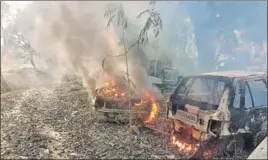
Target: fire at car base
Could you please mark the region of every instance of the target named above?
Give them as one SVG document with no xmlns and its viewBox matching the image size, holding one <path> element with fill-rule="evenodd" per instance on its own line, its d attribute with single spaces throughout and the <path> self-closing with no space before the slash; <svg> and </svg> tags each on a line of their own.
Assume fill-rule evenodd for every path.
<svg viewBox="0 0 268 160">
<path fill-rule="evenodd" d="M 110 114 L 117 112 L 127 112 L 131 114 L 136 114 L 137 118 L 143 122 L 141 123 L 148 124 L 154 123 L 154 122 L 160 110 L 160 106 L 156 99 L 154 97 L 148 90 L 144 90 L 143 95 L 142 93 L 141 98 L 136 97 L 132 97 L 125 92 L 118 86 L 114 80 L 108 80 L 107 82 L 106 80 L 104 87 L 96 91 L 97 93 L 97 97 L 95 101 L 95 108 L 98 108 L 103 107 L 97 111 L 101 112 L 110 112 Z M 131 111 L 128 111 L 128 98 L 130 99 L 131 107 Z"/>
<path fill-rule="evenodd" d="M 233 72 L 231 75 L 226 73 L 212 73 L 183 78 L 182 80 L 169 98 L 167 114 L 168 118 L 164 120 L 160 118 L 163 114 L 160 104 L 148 90 L 144 91 L 141 97 L 131 97 L 118 88 L 115 83 L 107 82 L 102 91 L 98 92 L 100 97 L 96 99 L 95 106 L 99 107 L 99 111 L 102 112 L 101 106 L 102 107 L 110 109 L 111 114 L 114 108 L 120 108 L 121 111 L 126 110 L 127 103 L 127 99 L 130 98 L 131 108 L 132 112 L 128 112 L 135 115 L 134 117 L 141 122 L 146 127 L 151 128 L 162 133 L 164 133 L 170 137 L 170 145 L 174 147 L 178 152 L 187 157 L 214 157 L 220 155 L 229 157 L 238 153 L 241 153 L 237 149 L 233 155 L 232 150 L 234 143 L 241 151 L 243 148 L 245 135 L 251 135 L 252 132 L 246 131 L 241 134 L 236 134 L 233 139 L 230 134 L 231 133 L 236 132 L 235 125 L 231 123 L 233 120 L 229 122 L 224 122 L 234 116 L 234 111 L 228 109 L 230 98 L 234 92 L 232 87 L 240 83 L 245 82 L 249 83 L 254 82 L 264 82 L 266 77 L 262 74 L 256 73 L 249 73 Z M 200 78 L 205 80 L 208 79 L 216 80 L 213 86 L 219 87 L 213 89 L 214 95 L 218 102 L 218 107 L 215 109 L 216 105 L 210 105 L 211 109 L 204 109 L 205 106 L 200 103 L 193 103 L 191 100 L 184 104 L 185 109 L 179 109 L 181 106 L 174 111 L 171 105 L 178 102 L 171 101 L 176 93 L 180 85 L 184 84 L 186 80 L 193 78 Z M 157 128 L 158 124 L 168 125 L 165 121 L 169 119 L 173 124 L 171 128 L 171 132 Z M 258 113 L 260 113 L 261 117 L 266 116 L 266 120 L 268 115 L 263 115 L 265 107 L 261 109 L 258 109 Z M 265 90 L 256 90 L 257 93 L 264 94 L 267 89 L 267 85 Z M 206 127 L 213 127 L 208 133 Z M 112 98 L 106 98 L 112 95 Z M 242 143 L 236 143 L 237 140 Z M 222 81 L 224 85 L 220 85 Z M 217 124 L 221 121 L 221 125 Z M 259 138 L 254 137 L 252 138 L 261 139 Z M 224 74 L 228 74 L 225 77 Z"/>
</svg>

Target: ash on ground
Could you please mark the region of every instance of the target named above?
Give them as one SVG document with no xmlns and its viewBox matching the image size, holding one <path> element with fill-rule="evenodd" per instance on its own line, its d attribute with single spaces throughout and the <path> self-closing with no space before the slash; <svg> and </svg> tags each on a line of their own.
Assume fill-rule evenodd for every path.
<svg viewBox="0 0 268 160">
<path fill-rule="evenodd" d="M 104 122 L 91 108 L 87 92 L 83 87 L 81 82 L 74 81 L 69 79 L 56 87 L 42 87 L 12 91 L 7 93 L 1 94 L 1 158 L 6 159 L 31 158 L 35 159 L 40 158 L 51 158 L 55 159 L 62 158 L 81 158 L 94 159 L 98 158 L 103 159 L 133 158 L 142 159 L 168 159 L 179 158 L 170 147 L 168 137 L 148 130 L 141 130 L 139 134 L 131 134 L 127 132 L 128 127 L 123 125 L 113 124 Z"/>
</svg>

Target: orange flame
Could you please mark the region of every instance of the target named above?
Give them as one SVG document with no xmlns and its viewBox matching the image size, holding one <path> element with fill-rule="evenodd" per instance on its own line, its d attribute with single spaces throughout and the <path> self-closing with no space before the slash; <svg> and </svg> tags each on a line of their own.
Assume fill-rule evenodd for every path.
<svg viewBox="0 0 268 160">
<path fill-rule="evenodd" d="M 195 153 L 197 151 L 199 144 L 193 143 L 189 143 L 180 139 L 173 135 L 171 138 L 171 144 L 176 147 L 176 148 L 179 152 L 187 155 Z M 216 155 L 217 153 L 217 148 L 214 143 L 214 145 L 210 146 L 208 146 L 205 148 L 203 148 L 203 156 L 206 157 L 212 157 Z"/>
<path fill-rule="evenodd" d="M 160 106 L 159 105 L 153 96 L 146 90 L 143 94 L 143 95 L 139 103 L 135 103 L 132 107 L 147 106 L 147 104 L 150 104 L 150 113 L 149 115 L 144 122 L 145 123 L 150 123 L 154 122 L 160 110 Z M 109 97 L 118 98 L 127 98 L 127 94 L 123 92 L 123 90 L 119 88 L 119 87 L 114 80 L 109 80 L 105 82 L 104 86 L 98 94 L 99 94 L 99 96 Z"/>
<path fill-rule="evenodd" d="M 134 106 L 140 106 L 146 104 L 150 101 L 151 107 L 150 113 L 148 117 L 144 122 L 145 123 L 152 123 L 156 118 L 159 112 L 160 108 L 159 104 L 157 102 L 153 96 L 147 91 L 145 91 L 142 98 L 141 97 L 141 101 L 138 103 L 134 104 Z"/>
<path fill-rule="evenodd" d="M 110 81 L 106 81 L 104 85 L 104 89 L 103 87 L 101 91 L 99 94 L 101 96 L 107 97 L 122 98 L 126 98 L 126 93 L 122 92 L 124 91 L 122 90 L 117 86 L 115 81 L 113 80 L 108 80 Z"/>
<path fill-rule="evenodd" d="M 178 138 L 177 138 L 174 136 L 172 136 L 171 139 L 171 144 L 175 146 L 178 150 L 180 153 L 191 154 L 197 151 L 198 147 L 197 148 L 197 144 L 191 144 L 183 141 Z"/>
</svg>

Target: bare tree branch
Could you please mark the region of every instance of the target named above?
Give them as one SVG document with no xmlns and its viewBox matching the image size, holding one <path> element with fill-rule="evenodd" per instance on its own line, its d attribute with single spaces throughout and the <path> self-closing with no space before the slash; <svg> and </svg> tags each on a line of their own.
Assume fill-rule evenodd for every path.
<svg viewBox="0 0 268 160">
<path fill-rule="evenodd" d="M 125 31 L 128 27 L 128 22 L 126 17 L 124 13 L 124 9 L 121 3 L 117 8 L 113 8 L 105 12 L 104 17 L 110 18 L 109 19 L 107 25 L 108 28 L 110 24 L 116 17 L 118 27 L 119 26 L 123 28 L 123 37 L 122 35 L 123 41 L 124 51 L 125 53 L 120 55 L 114 56 L 108 56 L 111 57 L 116 57 L 125 56 L 126 64 L 126 68 L 127 78 L 129 90 L 130 92 L 130 82 L 128 70 L 128 52 L 137 44 L 138 46 L 140 42 L 144 44 L 148 43 L 148 31 L 153 29 L 153 33 L 156 38 L 159 34 L 159 33 L 162 28 L 162 21 L 160 17 L 160 13 L 158 13 L 155 9 L 155 1 L 152 1 L 148 4 L 150 4 L 151 8 L 143 11 L 136 17 L 139 18 L 146 13 L 150 14 L 144 26 L 140 32 L 138 39 L 127 49 L 126 47 L 125 40 Z M 129 122 L 129 125 L 132 126 L 132 117 L 130 113 Z M 129 109 L 131 113 L 132 108 L 130 104 L 130 100 L 128 97 L 129 105 Z M 104 68 L 104 63 L 106 59 L 107 58 L 104 58 L 102 64 L 103 70 Z"/>
</svg>

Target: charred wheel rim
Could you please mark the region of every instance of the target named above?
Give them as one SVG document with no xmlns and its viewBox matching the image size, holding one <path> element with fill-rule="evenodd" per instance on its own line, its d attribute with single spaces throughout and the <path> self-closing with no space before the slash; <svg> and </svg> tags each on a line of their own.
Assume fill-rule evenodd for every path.
<svg viewBox="0 0 268 160">
<path fill-rule="evenodd" d="M 119 114 L 115 113 L 104 113 L 105 118 L 106 116 L 106 121 L 109 122 L 116 122 L 116 116 Z"/>
<path fill-rule="evenodd" d="M 236 136 L 231 136 L 227 138 L 222 139 L 219 143 L 219 155 L 222 156 L 226 157 L 231 158 L 238 156 L 240 156 L 242 154 L 244 147 L 244 141 L 243 137 L 239 135 L 234 135 Z"/>
<path fill-rule="evenodd" d="M 267 118 L 262 124 L 260 128 L 260 130 L 256 135 L 254 139 L 254 144 L 255 148 L 258 144 L 260 144 L 263 139 L 267 136 L 267 130 L 268 132 L 267 127 Z"/>
</svg>

